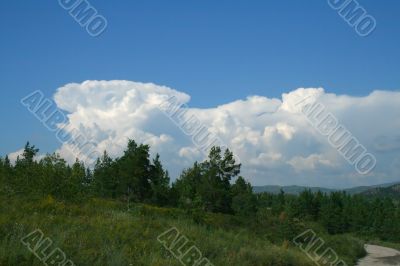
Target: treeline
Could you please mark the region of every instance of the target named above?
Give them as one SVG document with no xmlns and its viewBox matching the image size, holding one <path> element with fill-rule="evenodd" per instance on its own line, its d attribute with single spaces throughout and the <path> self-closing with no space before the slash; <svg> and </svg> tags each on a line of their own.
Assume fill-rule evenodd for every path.
<svg viewBox="0 0 400 266">
<path fill-rule="evenodd" d="M 190 168 L 185 170 L 177 181 L 171 184 L 169 175 L 162 165 L 158 154 L 151 160 L 150 155 L 150 146 L 137 143 L 133 140 L 129 140 L 126 148 L 121 157 L 114 159 L 109 156 L 106 151 L 97 160 L 93 169 L 85 168 L 84 163 L 78 160 L 71 166 L 57 154 L 48 154 L 38 161 L 34 159 L 39 151 L 34 145 L 27 143 L 21 156 L 17 158 L 15 164 L 11 164 L 8 157 L 0 158 L 0 181 L 4 190 L 17 194 L 24 194 L 44 196 L 51 195 L 60 200 L 78 201 L 90 196 L 119 199 L 131 202 L 149 203 L 164 206 L 177 206 L 189 209 L 196 208 L 206 211 L 229 213 L 240 213 L 245 209 L 255 210 L 255 196 L 252 192 L 251 185 L 240 176 L 234 185 L 229 182 L 240 173 L 240 165 L 235 163 L 232 152 L 228 150 L 222 152 L 218 146 L 211 149 L 208 160 L 201 163 L 196 163 Z M 243 208 L 241 201 L 248 201 L 252 206 L 248 208 Z"/>
<path fill-rule="evenodd" d="M 250 226 L 263 227 L 271 226 L 278 229 L 285 239 L 291 239 L 297 232 L 296 227 L 304 221 L 318 224 L 332 234 L 354 233 L 368 237 L 377 237 L 383 240 L 400 241 L 400 209 L 398 204 L 389 198 L 370 199 L 361 195 L 352 196 L 341 192 L 326 194 L 319 192 L 304 191 L 298 196 L 281 193 L 276 195 L 266 193 L 254 194 L 250 183 L 239 175 L 241 166 L 235 162 L 233 154 L 228 150 L 223 151 L 218 147 L 212 148 L 207 159 L 202 162 L 195 162 L 192 167 L 184 170 L 176 181 L 171 184 L 169 175 L 162 165 L 159 154 L 150 159 L 149 146 L 129 140 L 126 149 L 121 157 L 113 159 L 106 152 L 97 160 L 93 169 L 88 169 L 79 159 L 72 165 L 68 165 L 66 161 L 57 154 L 49 154 L 38 161 L 34 160 L 39 150 L 34 146 L 27 143 L 21 156 L 12 164 L 7 156 L 0 159 L 0 183 L 2 192 L 11 195 L 45 196 L 50 195 L 59 200 L 66 201 L 81 201 L 91 197 L 113 198 L 129 202 L 136 202 L 183 208 L 199 218 L 202 213 L 209 212 L 232 214 L 246 220 Z"/>
<path fill-rule="evenodd" d="M 353 233 L 366 238 L 378 238 L 389 241 L 400 241 L 400 209 L 399 204 L 388 197 L 384 198 L 369 198 L 362 195 L 350 195 L 343 192 L 333 192 L 328 194 L 319 192 L 314 193 L 309 190 L 306 190 L 298 195 L 285 195 L 282 190 L 278 195 L 263 193 L 257 195 L 258 211 L 260 212 L 262 208 L 268 211 L 273 215 L 282 215 L 282 212 L 289 217 L 303 221 L 311 221 L 316 222 L 321 225 L 331 234 Z"/>
</svg>

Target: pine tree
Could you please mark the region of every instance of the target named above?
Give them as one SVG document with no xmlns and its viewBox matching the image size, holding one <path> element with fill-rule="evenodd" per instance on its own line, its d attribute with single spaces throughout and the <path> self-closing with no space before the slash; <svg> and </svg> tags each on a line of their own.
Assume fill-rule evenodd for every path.
<svg viewBox="0 0 400 266">
<path fill-rule="evenodd" d="M 0 189 L 4 187 L 6 183 L 5 184 L 6 180 L 5 171 L 4 162 L 2 158 L 0 156 Z"/>
<path fill-rule="evenodd" d="M 93 174 L 93 185 L 94 193 L 99 196 L 104 197 L 108 197 L 113 198 L 117 197 L 118 193 L 119 180 L 117 177 L 118 172 L 117 171 L 116 166 L 113 160 L 106 151 L 104 151 L 102 157 L 97 159 L 94 169 Z M 90 179 L 90 172 L 88 177 Z"/>
<path fill-rule="evenodd" d="M 256 198 L 252 190 L 251 184 L 245 181 L 245 179 L 241 176 L 239 176 L 236 181 L 231 190 L 232 194 L 232 208 L 235 214 L 242 216 L 253 216 L 257 212 L 257 208 L 256 204 L 257 204 Z"/>
<path fill-rule="evenodd" d="M 28 141 L 25 146 L 23 151 L 22 158 L 19 155 L 17 158 L 14 169 L 15 169 L 15 184 L 18 188 L 18 191 L 24 193 L 33 192 L 36 190 L 33 188 L 37 187 L 37 184 L 39 176 L 37 172 L 37 162 L 33 160 L 37 154 L 39 150 L 34 145 L 30 145 Z"/>
<path fill-rule="evenodd" d="M 40 174 L 40 183 L 39 188 L 43 195 L 51 195 L 57 198 L 64 200 L 68 200 L 70 196 L 69 190 L 70 182 L 71 169 L 63 158 L 61 158 L 59 154 L 54 153 L 52 154 L 47 154 L 44 158 L 40 160 L 39 164 Z"/>
<path fill-rule="evenodd" d="M 85 189 L 84 185 L 86 173 L 84 164 L 77 158 L 75 162 L 72 166 L 71 169 L 71 173 L 70 175 L 68 188 L 69 194 L 68 198 L 73 199 L 78 199 L 83 197 L 87 191 L 83 190 Z"/>
<path fill-rule="evenodd" d="M 168 203 L 169 191 L 169 184 L 170 180 L 168 172 L 164 170 L 160 160 L 160 157 L 158 153 L 153 160 L 153 164 L 151 165 L 150 174 L 151 198 L 151 202 L 157 204 L 161 205 L 165 205 Z"/>
<path fill-rule="evenodd" d="M 208 158 L 205 162 L 201 163 L 202 175 L 199 191 L 200 196 L 206 210 L 216 212 L 230 213 L 232 210 L 231 206 L 232 202 L 232 196 L 230 190 L 230 180 L 240 173 L 240 164 L 236 164 L 233 153 L 226 149 L 222 158 L 222 152 L 220 147 L 212 147 L 209 153 Z"/>
<path fill-rule="evenodd" d="M 150 198 L 151 194 L 150 179 L 150 169 L 149 150 L 149 146 L 144 144 L 139 145 L 133 140 L 129 140 L 127 148 L 124 152 L 123 156 L 117 160 L 117 166 L 119 175 L 121 180 L 119 188 L 120 193 L 125 194 L 127 198 L 136 201 L 143 201 Z"/>
<path fill-rule="evenodd" d="M 333 192 L 323 201 L 321 208 L 321 222 L 325 227 L 329 233 L 333 234 L 342 233 L 345 231 L 344 223 L 343 210 L 343 194 L 340 192 Z"/>
<path fill-rule="evenodd" d="M 24 148 L 23 155 L 23 162 L 29 164 L 33 163 L 33 160 L 35 156 L 36 156 L 39 151 L 40 150 L 34 147 L 36 146 L 32 145 L 32 146 L 27 142 Z"/>
<path fill-rule="evenodd" d="M 182 172 L 180 176 L 173 184 L 171 189 L 175 196 L 178 206 L 185 208 L 191 208 L 198 207 L 203 208 L 204 204 L 199 192 L 200 185 L 202 181 L 202 171 L 200 165 L 196 161 L 193 166 L 193 167 L 186 169 Z M 200 206 L 195 206 L 195 199 L 200 199 Z M 199 203 L 199 201 L 196 202 Z"/>
</svg>

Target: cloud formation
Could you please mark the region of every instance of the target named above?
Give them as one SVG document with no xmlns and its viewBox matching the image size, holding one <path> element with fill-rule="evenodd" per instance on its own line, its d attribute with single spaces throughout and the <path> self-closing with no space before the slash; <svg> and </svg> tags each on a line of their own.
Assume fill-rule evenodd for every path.
<svg viewBox="0 0 400 266">
<path fill-rule="evenodd" d="M 366 96 L 357 97 L 327 93 L 321 88 L 300 88 L 282 95 L 281 99 L 258 96 L 252 96 L 226 104 L 206 109 L 190 107 L 188 111 L 196 116 L 210 131 L 218 136 L 240 159 L 243 165 L 241 173 L 255 185 L 274 184 L 288 185 L 293 184 L 318 186 L 341 187 L 389 182 L 399 180 L 400 160 L 400 92 L 386 91 L 375 91 Z M 189 137 L 182 132 L 159 108 L 159 104 L 168 97 L 174 96 L 182 103 L 189 104 L 190 96 L 168 87 L 153 84 L 119 80 L 111 81 L 86 81 L 82 83 L 70 83 L 58 89 L 54 96 L 57 106 L 68 113 L 68 128 L 76 128 L 94 142 L 100 154 L 105 149 L 113 156 L 120 156 L 128 138 L 132 138 L 139 142 L 150 144 L 152 153 L 160 153 L 162 161 L 175 178 L 183 168 L 190 166 L 196 160 L 204 160 L 204 154 L 198 150 Z M 307 97 L 316 100 L 324 105 L 377 159 L 376 169 L 367 175 L 360 175 L 340 155 L 316 129 L 312 127 L 296 104 L 302 99 Z M 57 151 L 71 162 L 75 159 L 67 144 L 63 144 Z"/>
</svg>

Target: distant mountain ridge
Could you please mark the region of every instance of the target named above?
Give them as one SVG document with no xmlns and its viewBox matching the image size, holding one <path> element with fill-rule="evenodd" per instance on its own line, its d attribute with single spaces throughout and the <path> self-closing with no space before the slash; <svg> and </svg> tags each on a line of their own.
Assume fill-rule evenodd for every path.
<svg viewBox="0 0 400 266">
<path fill-rule="evenodd" d="M 397 199 L 400 199 L 400 183 L 398 184 L 392 185 L 388 187 L 379 187 L 370 189 L 362 192 L 361 194 L 366 196 L 377 197 L 389 197 Z"/>
<path fill-rule="evenodd" d="M 288 186 L 267 185 L 265 186 L 253 186 L 253 191 L 256 193 L 269 192 L 267 193 L 278 194 L 282 190 L 287 194 L 292 194 L 297 195 L 301 193 L 302 191 L 310 189 L 313 192 L 321 191 L 323 193 L 331 193 L 337 191 L 344 191 L 350 194 L 358 194 L 362 193 L 367 195 L 370 194 L 374 194 L 391 193 L 392 197 L 398 194 L 400 199 L 400 182 L 391 182 L 393 183 L 388 183 L 369 186 L 360 186 L 344 189 L 334 189 L 321 187 L 317 187 L 297 186 L 296 185 Z M 393 191 L 391 187 L 395 187 Z"/>
<path fill-rule="evenodd" d="M 319 187 L 313 187 L 299 186 L 295 185 L 289 186 L 268 185 L 267 185 L 265 186 L 253 186 L 253 191 L 256 193 L 268 192 L 269 193 L 276 194 L 280 193 L 280 190 L 282 190 L 287 194 L 294 194 L 296 195 L 301 193 L 302 191 L 310 189 L 313 192 L 322 191 L 320 192 L 326 193 L 330 193 L 337 190 L 327 188 Z"/>
</svg>

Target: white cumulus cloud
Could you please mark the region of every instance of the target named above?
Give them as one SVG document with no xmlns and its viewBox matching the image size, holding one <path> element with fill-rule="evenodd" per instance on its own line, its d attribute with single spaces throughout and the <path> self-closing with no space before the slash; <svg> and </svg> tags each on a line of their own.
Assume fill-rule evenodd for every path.
<svg viewBox="0 0 400 266">
<path fill-rule="evenodd" d="M 211 108 L 203 109 L 190 106 L 187 113 L 194 114 L 207 129 L 216 135 L 239 157 L 242 164 L 242 174 L 256 185 L 271 184 L 291 184 L 340 187 L 386 182 L 398 180 L 400 151 L 399 147 L 400 131 L 400 92 L 388 91 L 375 91 L 366 96 L 360 97 L 327 93 L 321 88 L 300 88 L 283 94 L 281 99 L 258 96 L 253 96 Z M 190 136 L 185 135 L 157 106 L 167 98 L 173 96 L 182 103 L 189 104 L 190 96 L 174 89 L 150 83 L 143 83 L 120 80 L 111 81 L 86 81 L 82 83 L 70 83 L 58 89 L 54 96 L 57 106 L 68 113 L 68 128 L 76 128 L 95 144 L 97 151 L 102 152 L 105 148 L 113 156 L 120 156 L 128 138 L 134 139 L 138 142 L 150 144 L 152 154 L 160 153 L 162 160 L 174 179 L 182 169 L 191 165 L 193 161 L 204 159 L 204 155 L 193 143 Z M 377 165 L 373 172 L 365 176 L 358 174 L 314 127 L 307 120 L 296 104 L 307 97 L 322 103 L 377 159 Z M 70 161 L 76 159 L 68 144 L 62 144 L 58 151 Z"/>
</svg>

